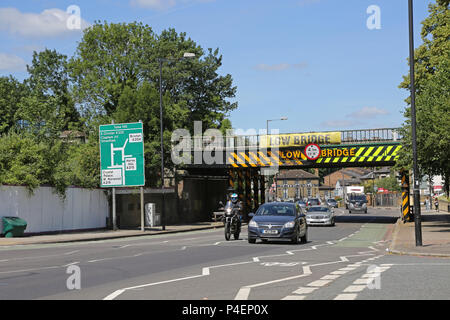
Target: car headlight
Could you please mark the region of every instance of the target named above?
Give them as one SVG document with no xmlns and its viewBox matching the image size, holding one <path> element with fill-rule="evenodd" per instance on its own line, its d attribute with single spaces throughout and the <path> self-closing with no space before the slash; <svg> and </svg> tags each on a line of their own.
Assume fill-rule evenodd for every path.
<svg viewBox="0 0 450 320">
<path fill-rule="evenodd" d="M 253 227 L 258 228 L 258 224 L 253 220 L 252 219 L 249 223 L 249 227 Z"/>
<path fill-rule="evenodd" d="M 363 208 L 367 207 L 367 204 L 366 203 L 363 203 L 362 207 L 365 207 Z"/>
<path fill-rule="evenodd" d="M 293 228 L 295 226 L 295 222 L 294 221 L 290 221 L 290 222 L 285 223 L 284 228 Z"/>
</svg>

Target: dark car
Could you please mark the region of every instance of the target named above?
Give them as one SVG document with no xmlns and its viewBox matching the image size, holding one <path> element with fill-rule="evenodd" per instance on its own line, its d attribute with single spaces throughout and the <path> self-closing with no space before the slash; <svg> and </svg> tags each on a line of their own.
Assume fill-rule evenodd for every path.
<svg viewBox="0 0 450 320">
<path fill-rule="evenodd" d="M 248 229 L 248 243 L 255 243 L 257 239 L 261 239 L 262 241 L 273 240 L 290 240 L 294 243 L 306 243 L 307 239 L 308 229 L 305 216 L 300 209 L 295 203 L 277 202 L 262 204 L 258 209 L 255 214 L 252 213 L 248 215 L 253 219 L 249 222 Z"/>
<path fill-rule="evenodd" d="M 334 208 L 338 208 L 338 204 L 336 200 L 331 198 L 327 199 L 326 201 L 329 207 Z"/>
<path fill-rule="evenodd" d="M 357 195 L 353 195 L 349 196 L 349 202 L 348 207 L 350 215 L 351 213 L 356 211 L 360 212 L 362 211 L 367 214 L 367 199 L 365 195 L 361 194 L 355 194 Z"/>
</svg>

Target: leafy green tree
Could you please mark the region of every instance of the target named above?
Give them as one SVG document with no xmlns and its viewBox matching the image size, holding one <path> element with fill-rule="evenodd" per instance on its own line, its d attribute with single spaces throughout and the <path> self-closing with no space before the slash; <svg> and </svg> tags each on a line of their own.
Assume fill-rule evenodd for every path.
<svg viewBox="0 0 450 320">
<path fill-rule="evenodd" d="M 51 137 L 58 138 L 62 131 L 72 129 L 79 127 L 79 115 L 71 96 L 70 87 L 70 81 L 67 68 L 67 57 L 54 51 L 46 50 L 38 53 L 34 52 L 31 66 L 26 67 L 30 76 L 24 82 L 28 90 L 28 94 L 22 98 L 18 109 L 15 116 L 16 120 L 22 123 L 35 134 L 38 133 L 42 137 Z"/>
<path fill-rule="evenodd" d="M 423 44 L 415 50 L 415 58 L 416 106 L 417 144 L 419 168 L 422 174 L 435 175 L 442 175 L 444 179 L 446 192 L 449 193 L 450 171 L 450 101 L 449 97 L 450 79 L 450 19 L 449 0 L 438 0 L 428 6 L 430 14 L 422 23 L 423 27 L 421 34 Z M 409 105 L 405 110 L 406 120 L 401 130 L 404 140 L 397 168 L 411 168 L 412 162 L 411 113 Z M 410 89 L 409 74 L 400 85 L 401 88 Z M 410 104 L 410 97 L 406 102 Z"/>
<path fill-rule="evenodd" d="M 11 128 L 15 127 L 15 115 L 19 107 L 20 101 L 26 93 L 25 86 L 11 76 L 7 77 L 0 77 L 0 134 L 8 132 Z"/>
<path fill-rule="evenodd" d="M 145 130 L 144 134 L 147 172 L 150 176 L 146 180 L 150 183 L 155 181 L 160 172 L 160 113 L 159 104 L 160 58 L 164 59 L 162 66 L 162 89 L 164 112 L 164 131 L 163 135 L 166 167 L 172 170 L 170 140 L 173 129 L 184 128 L 193 131 L 194 121 L 203 121 L 203 128 L 220 128 L 225 129 L 232 126 L 226 118 L 228 113 L 237 107 L 237 103 L 233 103 L 228 100 L 235 97 L 236 89 L 232 84 L 231 75 L 222 76 L 217 73 L 223 61 L 218 50 L 208 49 L 207 53 L 184 33 L 179 34 L 173 29 L 164 30 L 159 36 L 148 26 L 141 23 L 96 23 L 86 30 L 74 56 L 70 62 L 71 75 L 74 82 L 74 92 L 78 102 L 82 107 L 82 117 L 87 120 L 89 131 L 96 132 L 99 123 L 143 121 Z M 182 59 L 184 52 L 196 53 L 195 59 Z"/>
</svg>

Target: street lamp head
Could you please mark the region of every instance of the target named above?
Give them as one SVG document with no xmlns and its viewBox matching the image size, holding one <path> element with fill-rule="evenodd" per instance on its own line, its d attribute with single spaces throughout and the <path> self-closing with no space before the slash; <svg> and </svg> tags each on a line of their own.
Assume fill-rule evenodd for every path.
<svg viewBox="0 0 450 320">
<path fill-rule="evenodd" d="M 281 117 L 280 120 L 288 120 L 288 117 Z"/>
<path fill-rule="evenodd" d="M 185 52 L 183 56 L 185 58 L 193 58 L 197 55 L 195 53 Z"/>
</svg>

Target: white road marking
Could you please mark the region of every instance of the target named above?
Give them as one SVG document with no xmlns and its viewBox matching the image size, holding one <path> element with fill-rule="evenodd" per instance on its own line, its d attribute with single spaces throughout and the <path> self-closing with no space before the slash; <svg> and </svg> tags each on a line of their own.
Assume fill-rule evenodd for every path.
<svg viewBox="0 0 450 320">
<path fill-rule="evenodd" d="M 312 282 L 308 284 L 307 285 L 307 286 L 314 287 L 321 287 L 326 285 L 332 282 L 332 280 L 317 280 Z"/>
<path fill-rule="evenodd" d="M 241 288 L 235 297 L 234 300 L 248 300 L 248 297 L 250 293 L 251 289 L 252 288 L 244 287 L 242 288 Z"/>
<path fill-rule="evenodd" d="M 334 275 L 330 274 L 331 275 L 327 275 L 320 278 L 320 279 L 325 280 L 334 280 L 340 277 L 342 275 L 338 274 Z"/>
<path fill-rule="evenodd" d="M 304 300 L 306 296 L 297 296 L 289 295 L 291 296 L 287 296 L 283 298 L 281 299 L 283 300 Z"/>
<path fill-rule="evenodd" d="M 338 295 L 338 296 L 333 299 L 335 300 L 355 300 L 357 296 L 357 294 L 342 294 Z"/>
<path fill-rule="evenodd" d="M 305 287 L 302 287 L 298 288 L 296 291 L 292 292 L 299 295 L 308 294 L 309 294 L 318 289 L 318 288 L 311 287 L 309 288 Z"/>
<path fill-rule="evenodd" d="M 352 286 L 348 286 L 345 290 L 344 288 L 344 292 L 348 293 L 351 292 L 359 292 L 363 290 L 368 286 L 364 285 L 350 285 Z"/>
</svg>

